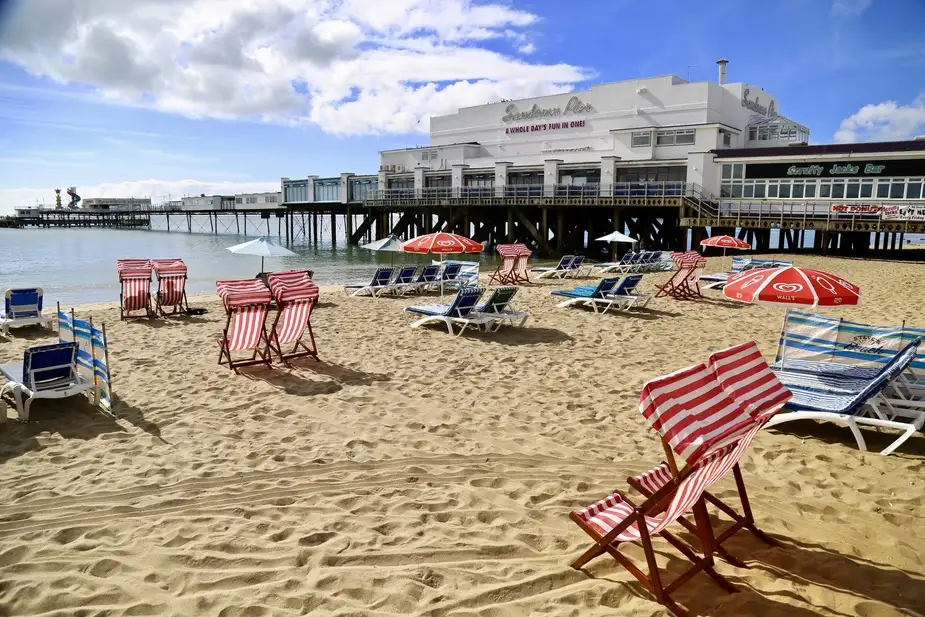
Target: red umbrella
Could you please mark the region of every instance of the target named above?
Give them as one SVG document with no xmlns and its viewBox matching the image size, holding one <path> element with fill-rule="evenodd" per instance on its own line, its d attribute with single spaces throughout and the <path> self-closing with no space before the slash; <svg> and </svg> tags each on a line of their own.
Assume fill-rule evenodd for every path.
<svg viewBox="0 0 925 617">
<path fill-rule="evenodd" d="M 401 245 L 401 251 L 426 254 L 427 253 L 452 254 L 465 253 L 481 253 L 484 249 L 483 244 L 462 236 L 446 232 L 437 232 L 415 237 Z"/>
<path fill-rule="evenodd" d="M 807 308 L 851 306 L 859 305 L 861 296 L 859 288 L 835 275 L 812 269 L 790 266 L 788 267 L 748 270 L 730 278 L 723 290 L 725 297 L 742 302 Z"/>
<path fill-rule="evenodd" d="M 734 249 L 747 250 L 751 248 L 750 244 L 740 239 L 726 235 L 721 235 L 708 238 L 704 240 L 699 244 L 702 246 L 708 246 L 719 247 L 725 249 L 729 248 Z"/>
</svg>

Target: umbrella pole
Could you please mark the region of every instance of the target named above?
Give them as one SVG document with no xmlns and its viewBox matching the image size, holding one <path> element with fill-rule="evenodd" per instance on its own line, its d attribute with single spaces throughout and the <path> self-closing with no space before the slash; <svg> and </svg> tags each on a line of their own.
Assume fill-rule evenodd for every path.
<svg viewBox="0 0 925 617">
<path fill-rule="evenodd" d="M 786 325 L 788 320 L 790 309 L 788 308 L 785 312 L 781 330 L 781 347 L 780 356 L 781 369 L 784 369 L 785 365 L 786 341 Z"/>
</svg>

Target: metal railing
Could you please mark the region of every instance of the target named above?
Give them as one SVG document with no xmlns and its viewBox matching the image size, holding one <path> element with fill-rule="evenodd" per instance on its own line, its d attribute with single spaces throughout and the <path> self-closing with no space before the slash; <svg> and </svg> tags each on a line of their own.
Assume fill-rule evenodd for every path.
<svg viewBox="0 0 925 617">
<path fill-rule="evenodd" d="M 718 206 L 718 211 L 709 218 L 736 219 L 736 227 L 743 220 L 755 221 L 772 224 L 798 220 L 805 224 L 809 222 L 842 222 L 846 223 L 861 222 L 879 223 L 925 222 L 925 200 L 917 201 L 882 201 L 874 199 L 866 199 L 864 204 L 852 204 L 843 199 L 829 199 L 797 202 L 737 200 L 733 201 L 722 201 Z"/>
<path fill-rule="evenodd" d="M 568 184 L 542 185 L 511 185 L 488 187 L 442 187 L 385 189 L 369 192 L 366 201 L 381 201 L 423 199 L 509 198 L 551 197 L 562 198 L 615 197 L 641 197 L 648 198 L 681 197 L 690 193 L 692 185 L 684 182 L 628 182 L 624 183 L 576 185 Z"/>
</svg>

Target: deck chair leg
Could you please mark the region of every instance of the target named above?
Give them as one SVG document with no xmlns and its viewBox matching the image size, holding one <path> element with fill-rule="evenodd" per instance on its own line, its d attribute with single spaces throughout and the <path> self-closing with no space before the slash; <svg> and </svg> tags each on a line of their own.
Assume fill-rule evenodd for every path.
<svg viewBox="0 0 925 617">
<path fill-rule="evenodd" d="M 637 524 L 640 534 L 640 539 L 649 571 L 649 578 L 652 589 L 657 601 L 663 604 L 665 603 L 665 594 L 660 575 L 656 564 L 654 551 L 646 524 L 642 517 L 637 511 Z"/>
<path fill-rule="evenodd" d="M 734 478 L 739 495 L 743 513 L 743 518 L 745 522 L 745 527 L 755 536 L 767 544 L 778 547 L 783 547 L 780 543 L 757 527 L 754 523 L 754 517 L 750 506 L 744 481 L 738 462 L 733 468 L 733 472 Z"/>
</svg>

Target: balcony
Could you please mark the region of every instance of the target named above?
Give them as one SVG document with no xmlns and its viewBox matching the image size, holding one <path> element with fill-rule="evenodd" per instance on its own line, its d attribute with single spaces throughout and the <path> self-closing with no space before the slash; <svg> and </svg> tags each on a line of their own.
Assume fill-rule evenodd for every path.
<svg viewBox="0 0 925 617">
<path fill-rule="evenodd" d="M 500 205 L 509 200 L 533 200 L 538 203 L 552 200 L 556 203 L 592 199 L 613 202 L 615 198 L 653 200 L 682 197 L 689 194 L 694 186 L 683 182 L 672 181 L 668 182 L 631 182 L 608 184 L 593 184 L 579 185 L 569 184 L 547 185 L 512 185 L 489 187 L 447 187 L 416 189 L 405 188 L 380 190 L 370 193 L 364 201 L 370 205 L 387 205 L 391 203 L 407 205 L 411 202 L 423 202 L 417 205 L 451 205 L 485 201 Z"/>
</svg>

